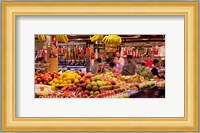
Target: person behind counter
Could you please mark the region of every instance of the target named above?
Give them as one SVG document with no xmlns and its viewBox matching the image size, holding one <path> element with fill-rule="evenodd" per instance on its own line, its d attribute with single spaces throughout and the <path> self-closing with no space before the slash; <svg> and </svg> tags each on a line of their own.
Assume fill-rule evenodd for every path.
<svg viewBox="0 0 200 133">
<path fill-rule="evenodd" d="M 165 70 L 160 70 L 159 74 L 160 78 L 160 79 L 164 79 L 165 81 Z"/>
<path fill-rule="evenodd" d="M 135 60 L 133 60 L 131 55 L 128 55 L 127 58 L 128 64 L 123 67 L 122 71 L 122 75 L 134 75 L 136 71 L 136 65 L 134 61 Z"/>
<path fill-rule="evenodd" d="M 104 69 L 104 66 L 101 61 L 101 58 L 98 58 L 94 60 L 94 63 L 92 67 L 91 68 L 91 73 L 93 74 L 102 73 Z"/>
<path fill-rule="evenodd" d="M 146 67 L 152 68 L 153 62 L 150 56 L 147 56 L 147 59 L 145 60 L 146 64 Z"/>
<path fill-rule="evenodd" d="M 115 63 L 114 62 L 110 62 L 109 65 L 108 69 L 109 71 L 114 73 L 115 71 Z"/>
<path fill-rule="evenodd" d="M 153 76 L 158 76 L 156 77 L 160 78 L 157 67 L 159 67 L 159 60 L 155 59 L 153 61 L 153 67 L 151 71 Z"/>
<path fill-rule="evenodd" d="M 118 66 L 119 65 L 124 66 L 124 59 L 121 57 L 119 52 L 118 52 L 115 54 L 116 56 L 114 59 L 115 64 Z"/>
</svg>

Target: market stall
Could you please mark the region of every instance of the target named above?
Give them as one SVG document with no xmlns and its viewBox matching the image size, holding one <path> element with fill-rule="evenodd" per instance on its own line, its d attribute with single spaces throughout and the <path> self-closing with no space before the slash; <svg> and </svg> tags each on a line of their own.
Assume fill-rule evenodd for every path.
<svg viewBox="0 0 200 133">
<path fill-rule="evenodd" d="M 160 79 L 156 76 L 153 76 L 148 73 L 146 77 L 137 73 L 127 76 L 122 74 L 123 66 L 127 64 L 127 56 L 131 55 L 136 64 L 136 69 L 140 66 L 142 61 L 148 62 L 151 59 L 158 59 L 164 62 L 165 55 L 164 48 L 165 40 L 163 35 L 154 36 L 150 38 L 148 35 L 140 36 L 136 35 L 64 35 L 36 35 L 35 48 L 35 97 L 38 98 L 161 98 L 165 97 L 165 79 Z M 91 73 L 91 68 L 94 64 L 96 58 L 101 58 L 104 65 L 103 73 Z M 119 52 L 124 61 L 124 65 L 117 64 L 114 68 L 114 72 L 109 71 L 109 62 L 115 62 L 115 56 L 116 52 Z M 153 64 L 147 63 L 146 67 L 150 72 Z"/>
</svg>

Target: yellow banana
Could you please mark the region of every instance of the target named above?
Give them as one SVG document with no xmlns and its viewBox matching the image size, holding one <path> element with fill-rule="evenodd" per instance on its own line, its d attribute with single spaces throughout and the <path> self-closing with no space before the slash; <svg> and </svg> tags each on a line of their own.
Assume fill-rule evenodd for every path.
<svg viewBox="0 0 200 133">
<path fill-rule="evenodd" d="M 57 35 L 57 39 L 60 43 L 60 35 Z"/>
<path fill-rule="evenodd" d="M 98 35 L 95 35 L 89 39 L 93 42 L 97 41 L 98 37 Z"/>
<path fill-rule="evenodd" d="M 41 41 L 41 38 L 40 37 L 42 36 L 38 35 L 38 41 Z"/>
<path fill-rule="evenodd" d="M 104 40 L 104 44 L 107 44 L 108 40 L 108 36 L 103 37 L 106 38 Z"/>
<path fill-rule="evenodd" d="M 42 35 L 42 36 L 43 39 L 41 40 L 46 41 L 45 35 Z"/>
<path fill-rule="evenodd" d="M 67 41 L 65 38 L 65 35 L 61 35 L 63 42 L 64 43 L 68 42 Z"/>
<path fill-rule="evenodd" d="M 108 36 L 107 38 L 107 44 L 109 45 L 110 44 L 110 40 Z"/>
<path fill-rule="evenodd" d="M 113 44 L 113 42 L 114 36 L 112 35 L 110 35 L 109 40 L 109 44 Z"/>
<path fill-rule="evenodd" d="M 100 42 L 103 38 L 103 35 L 99 35 L 98 41 L 99 40 Z"/>
<path fill-rule="evenodd" d="M 96 35 L 96 38 L 95 36 L 94 41 L 97 41 L 98 40 L 100 35 Z"/>
<path fill-rule="evenodd" d="M 45 35 L 38 35 L 38 41 L 45 41 L 46 39 L 45 40 Z"/>
<path fill-rule="evenodd" d="M 61 34 L 60 37 L 60 42 L 63 42 L 63 39 Z"/>
<path fill-rule="evenodd" d="M 64 35 L 64 37 L 67 43 L 69 41 L 68 37 L 66 36 L 68 35 Z"/>
<path fill-rule="evenodd" d="M 106 36 L 104 36 L 102 40 L 103 44 L 104 43 L 106 38 L 108 37 Z"/>
</svg>

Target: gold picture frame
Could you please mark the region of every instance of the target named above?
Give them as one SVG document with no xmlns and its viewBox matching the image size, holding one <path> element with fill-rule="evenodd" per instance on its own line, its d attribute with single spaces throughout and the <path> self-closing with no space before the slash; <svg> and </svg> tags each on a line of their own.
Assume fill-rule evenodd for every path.
<svg viewBox="0 0 200 133">
<path fill-rule="evenodd" d="M 3 2 L 2 6 L 2 59 L 2 125 L 3 131 L 197 131 L 198 129 L 198 2 Z M 15 60 L 15 48 L 17 47 L 15 43 L 15 18 L 20 15 L 168 15 L 174 16 L 179 15 L 184 16 L 185 26 L 185 100 L 185 118 L 17 118 L 15 115 L 15 94 L 16 90 L 15 83 L 15 64 L 17 63 Z"/>
</svg>

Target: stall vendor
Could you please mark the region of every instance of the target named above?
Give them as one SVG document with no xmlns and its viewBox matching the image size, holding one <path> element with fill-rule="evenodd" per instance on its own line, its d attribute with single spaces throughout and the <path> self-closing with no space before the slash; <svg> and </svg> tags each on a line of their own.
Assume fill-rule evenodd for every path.
<svg viewBox="0 0 200 133">
<path fill-rule="evenodd" d="M 110 62 L 109 65 L 108 69 L 109 71 L 114 73 L 115 71 L 115 63 L 114 62 Z"/>
<path fill-rule="evenodd" d="M 134 75 L 136 72 L 136 64 L 132 58 L 131 54 L 130 56 L 129 54 L 127 57 L 128 64 L 124 66 L 122 71 L 122 75 Z"/>
<path fill-rule="evenodd" d="M 124 66 L 124 59 L 121 57 L 119 51 L 118 53 L 117 51 L 116 56 L 114 59 L 115 64 L 118 66 L 119 65 Z"/>
<path fill-rule="evenodd" d="M 153 61 L 153 67 L 151 71 L 153 76 L 158 76 L 156 77 L 160 78 L 158 71 L 158 69 L 157 69 L 159 66 L 159 60 L 155 59 Z"/>
</svg>

